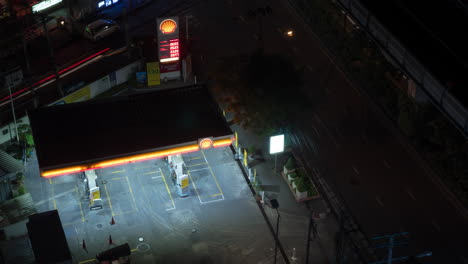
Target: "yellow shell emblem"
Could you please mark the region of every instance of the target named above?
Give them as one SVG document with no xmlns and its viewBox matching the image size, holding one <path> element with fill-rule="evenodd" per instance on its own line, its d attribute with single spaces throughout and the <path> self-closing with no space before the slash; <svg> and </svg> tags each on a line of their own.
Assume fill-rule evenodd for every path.
<svg viewBox="0 0 468 264">
<path fill-rule="evenodd" d="M 169 34 L 173 33 L 176 29 L 177 28 L 177 24 L 174 20 L 170 19 L 166 19 L 162 21 L 160 25 L 160 30 L 161 30 L 163 34 Z"/>
</svg>

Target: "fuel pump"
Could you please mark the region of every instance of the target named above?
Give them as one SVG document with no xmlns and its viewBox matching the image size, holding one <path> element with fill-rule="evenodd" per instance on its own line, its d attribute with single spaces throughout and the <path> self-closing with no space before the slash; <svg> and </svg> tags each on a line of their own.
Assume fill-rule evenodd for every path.
<svg viewBox="0 0 468 264">
<path fill-rule="evenodd" d="M 89 196 L 90 205 L 90 210 L 95 210 L 102 209 L 102 200 L 100 194 L 100 188 L 98 187 L 97 180 L 97 176 L 94 170 L 89 170 L 84 172 L 85 174 L 85 181 L 86 185 L 87 193 Z"/>
<path fill-rule="evenodd" d="M 187 197 L 189 194 L 189 179 L 187 170 L 185 164 L 181 155 L 177 153 L 177 155 L 168 156 L 167 160 L 168 164 L 171 174 L 172 181 L 176 188 L 177 192 L 178 195 L 182 197 Z"/>
</svg>

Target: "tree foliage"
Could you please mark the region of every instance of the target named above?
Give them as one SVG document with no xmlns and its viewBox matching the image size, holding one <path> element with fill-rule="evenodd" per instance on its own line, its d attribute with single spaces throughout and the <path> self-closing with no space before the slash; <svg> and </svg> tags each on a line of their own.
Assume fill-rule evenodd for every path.
<svg viewBox="0 0 468 264">
<path fill-rule="evenodd" d="M 233 58 L 227 58 L 220 62 L 217 66 L 211 73 L 211 79 L 214 81 L 213 86 L 213 90 L 221 103 L 226 105 L 226 111 L 234 113 L 233 121 L 245 128 L 249 128 L 258 134 L 263 135 L 274 133 L 277 129 L 286 127 L 288 124 L 288 119 L 296 112 L 302 109 L 310 103 L 302 91 L 303 82 L 302 71 L 296 69 L 291 61 L 280 55 L 276 54 L 265 54 L 260 52 L 256 52 L 246 58 L 239 57 Z"/>
</svg>

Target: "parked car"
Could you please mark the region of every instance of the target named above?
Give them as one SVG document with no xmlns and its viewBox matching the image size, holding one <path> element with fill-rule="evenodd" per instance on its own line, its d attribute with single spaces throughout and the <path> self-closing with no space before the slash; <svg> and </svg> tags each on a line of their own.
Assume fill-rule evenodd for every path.
<svg viewBox="0 0 468 264">
<path fill-rule="evenodd" d="M 119 25 L 114 22 L 115 21 L 104 19 L 100 19 L 91 23 L 86 26 L 84 32 L 84 36 L 92 41 L 97 41 L 114 33 L 120 31 L 120 29 Z"/>
</svg>

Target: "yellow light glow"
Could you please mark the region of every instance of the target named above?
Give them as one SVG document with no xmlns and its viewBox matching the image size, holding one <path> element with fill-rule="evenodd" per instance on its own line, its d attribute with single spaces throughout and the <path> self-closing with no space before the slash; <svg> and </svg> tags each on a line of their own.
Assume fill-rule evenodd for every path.
<svg viewBox="0 0 468 264">
<path fill-rule="evenodd" d="M 208 138 L 206 139 L 201 140 L 200 145 L 200 146 L 202 149 L 206 149 L 211 147 L 213 142 L 212 141 L 212 140 Z"/>
<path fill-rule="evenodd" d="M 41 176 L 47 178 L 60 176 L 61 175 L 75 173 L 91 169 L 95 169 L 109 167 L 123 164 L 131 162 L 140 161 L 165 157 L 165 156 L 191 152 L 199 150 L 198 144 L 193 144 L 191 145 L 174 148 L 142 154 L 134 155 L 126 157 L 113 159 L 95 163 L 84 165 L 45 171 L 41 173 Z"/>
<path fill-rule="evenodd" d="M 213 143 L 213 147 L 216 147 L 227 146 L 231 144 L 232 144 L 232 142 L 231 138 L 226 138 L 228 139 L 215 140 Z"/>
<path fill-rule="evenodd" d="M 291 37 L 292 36 L 294 35 L 294 32 L 291 30 L 290 29 L 287 33 L 287 35 Z"/>
</svg>

